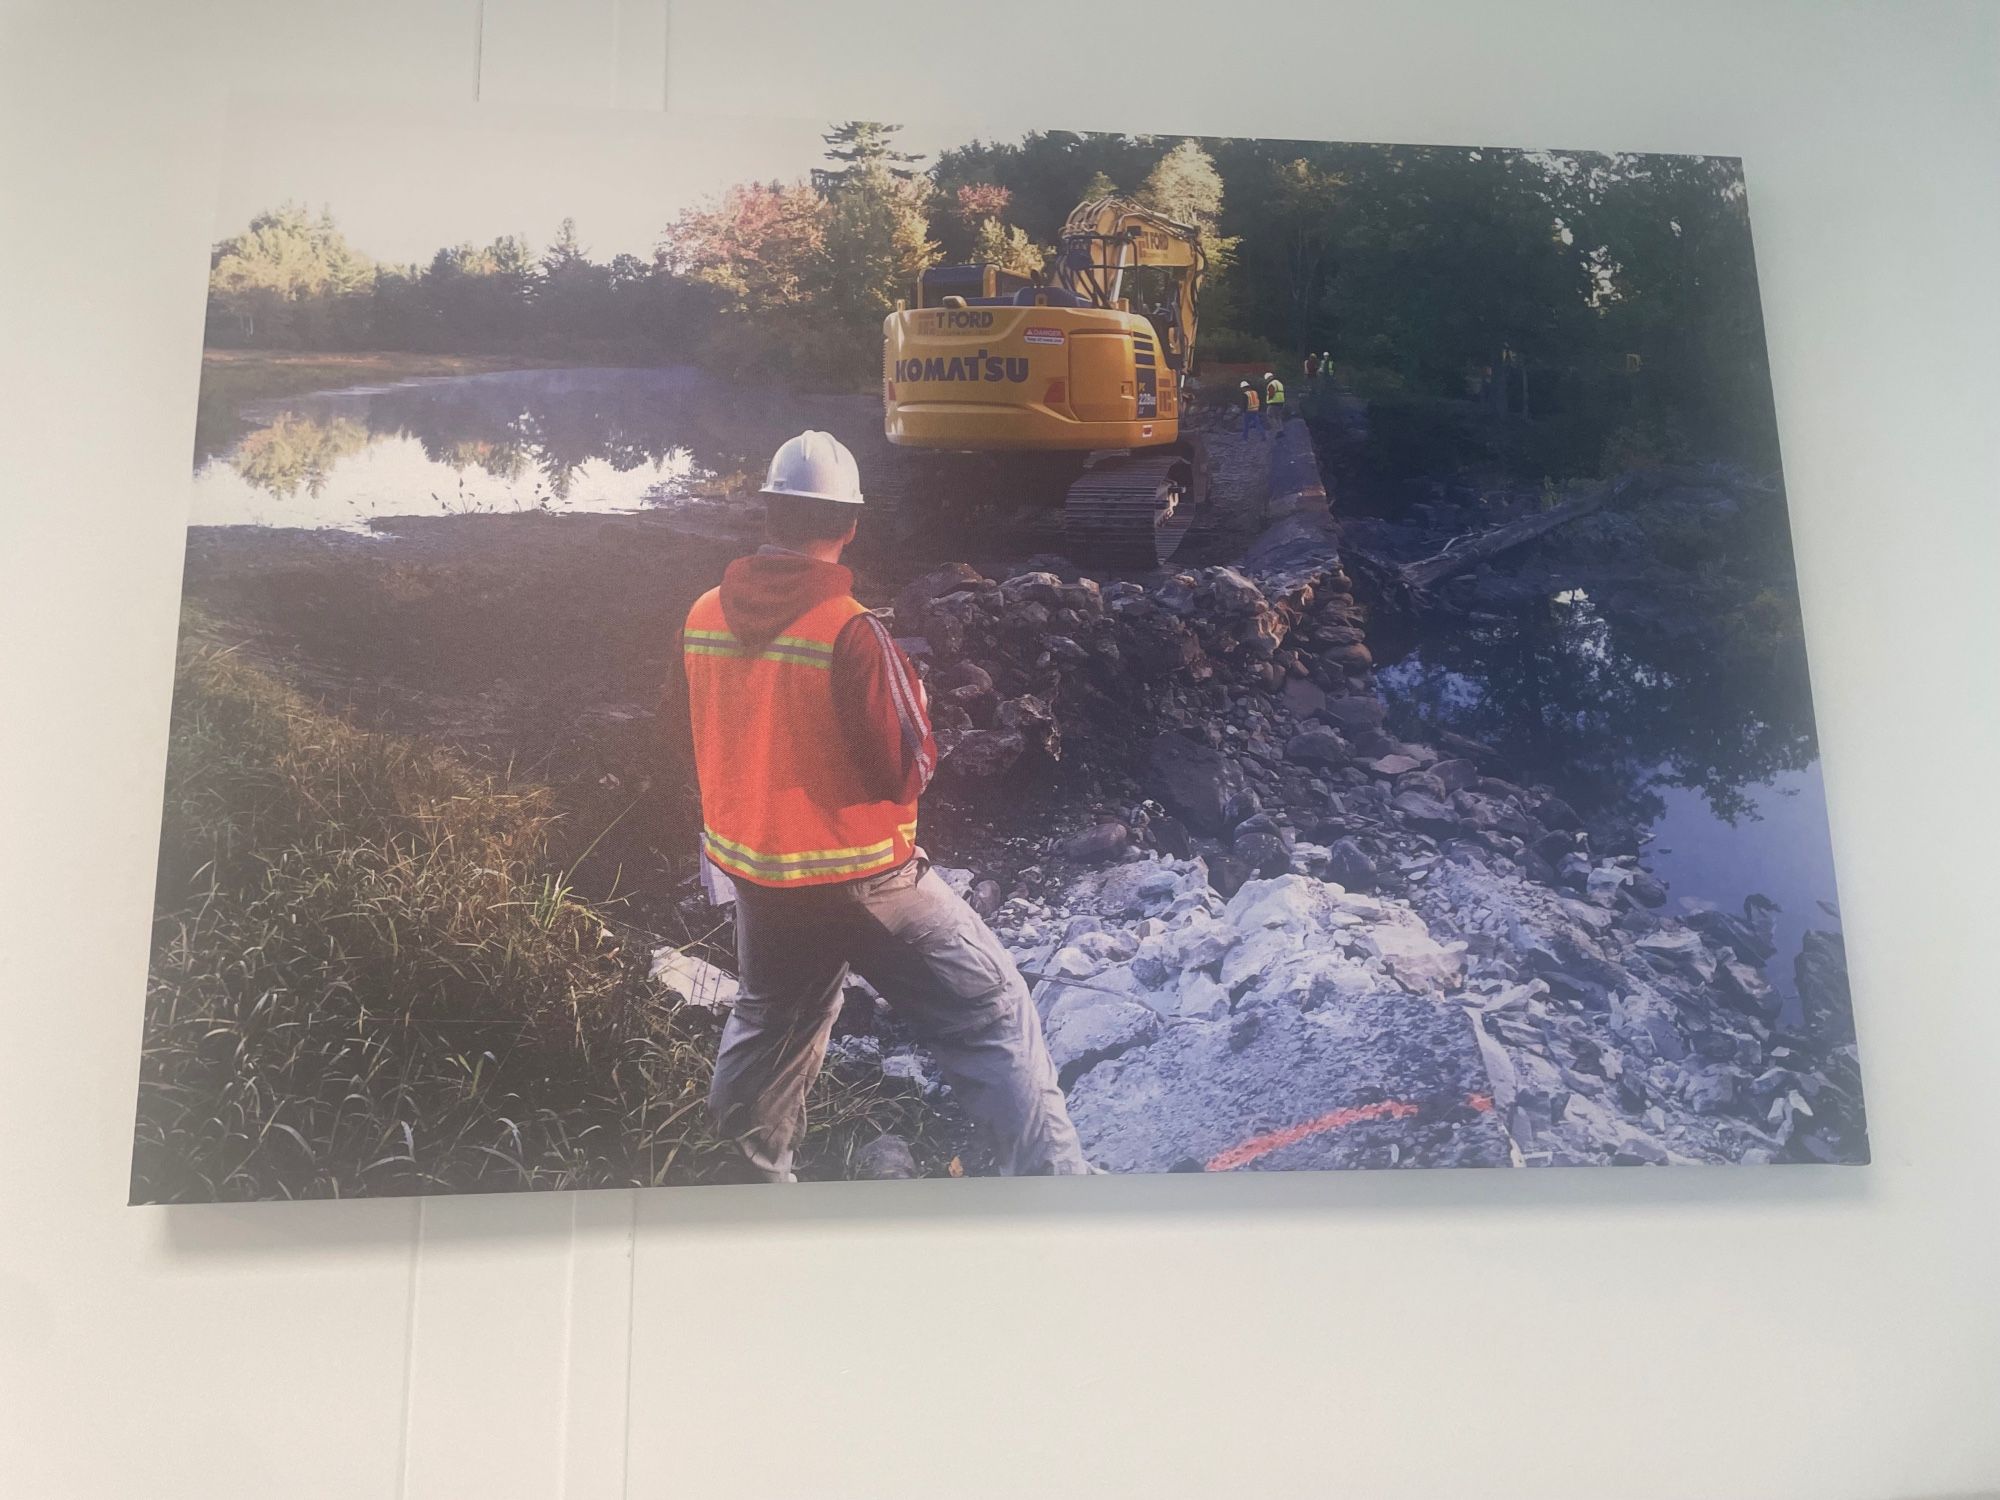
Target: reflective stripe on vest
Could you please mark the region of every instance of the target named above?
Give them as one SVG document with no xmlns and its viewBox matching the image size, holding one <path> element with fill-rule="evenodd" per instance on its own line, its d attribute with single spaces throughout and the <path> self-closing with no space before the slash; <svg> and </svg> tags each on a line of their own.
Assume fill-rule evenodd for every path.
<svg viewBox="0 0 2000 1500">
<path fill-rule="evenodd" d="M 872 799 L 843 734 L 833 696 L 831 666 L 839 631 L 864 608 L 846 595 L 814 606 L 758 651 L 751 651 L 730 631 L 713 589 L 690 610 L 683 642 L 703 811 L 705 855 L 738 880 L 779 888 L 849 880 L 894 868 L 915 853 L 916 805 Z"/>
</svg>

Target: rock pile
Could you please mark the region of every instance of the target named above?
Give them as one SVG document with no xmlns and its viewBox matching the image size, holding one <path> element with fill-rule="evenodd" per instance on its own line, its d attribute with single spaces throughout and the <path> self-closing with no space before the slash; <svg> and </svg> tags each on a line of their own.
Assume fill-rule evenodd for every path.
<svg viewBox="0 0 2000 1500">
<path fill-rule="evenodd" d="M 1463 947 L 1437 943 L 1413 909 L 1296 873 L 1246 883 L 1226 901 L 1212 888 L 1202 861 L 1143 858 L 1079 878 L 1052 903 L 1017 897 L 995 913 L 995 926 L 1025 972 L 1038 977 L 1034 994 L 1086 1151 L 1111 1171 L 1156 1171 L 1228 1165 L 1234 1154 L 1278 1168 L 1362 1165 L 1505 1165 L 1510 1158 L 1507 1137 L 1494 1117 L 1479 1048 L 1459 1009 L 1447 1001 L 1464 971 Z M 1329 1123 L 1293 1136 L 1296 1126 Z"/>
<path fill-rule="evenodd" d="M 999 779 L 1078 743 L 1104 747 L 1123 800 L 1098 807 L 1011 877 L 969 872 L 961 878 L 1029 974 L 1085 1146 L 1114 1171 L 1233 1166 L 1625 1163 L 1865 1159 L 1860 1097 L 1838 935 L 1811 933 L 1795 965 L 1804 1017 L 1787 1025 L 1762 967 L 1774 957 L 1769 907 L 1753 897 L 1739 915 L 1669 901 L 1630 843 L 1594 838 L 1552 790 L 1515 783 L 1488 748 L 1463 738 L 1408 744 L 1388 733 L 1357 606 L 1324 516 L 1298 514 L 1251 546 L 1241 566 L 1188 569 L 1145 587 L 1035 571 L 996 582 L 960 565 L 917 579 L 895 603 L 896 634 L 919 642 L 946 771 L 962 785 Z"/>
</svg>

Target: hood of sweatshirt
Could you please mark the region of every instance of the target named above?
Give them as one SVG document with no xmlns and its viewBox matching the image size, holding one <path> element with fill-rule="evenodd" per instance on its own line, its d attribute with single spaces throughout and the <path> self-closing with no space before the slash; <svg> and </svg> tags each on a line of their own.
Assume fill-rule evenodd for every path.
<svg viewBox="0 0 2000 1500">
<path fill-rule="evenodd" d="M 824 601 L 852 592 L 853 574 L 847 567 L 787 551 L 765 550 L 733 561 L 726 569 L 720 589 L 720 605 L 729 630 L 751 651 L 761 650 L 803 613 Z"/>
</svg>

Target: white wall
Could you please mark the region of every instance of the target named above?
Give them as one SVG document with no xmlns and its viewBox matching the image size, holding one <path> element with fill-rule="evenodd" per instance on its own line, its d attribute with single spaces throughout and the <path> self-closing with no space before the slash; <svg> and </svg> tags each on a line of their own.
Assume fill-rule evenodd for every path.
<svg viewBox="0 0 2000 1500">
<path fill-rule="evenodd" d="M 0 1225 L 0 1490 L 23 1497 L 988 1495 L 1921 1496 L 2000 1487 L 2000 1292 L 1996 1292 L 1995 872 L 1996 378 L 2000 12 L 1988 5 L 1153 4 L 1129 5 L 727 4 L 216 0 L 167 6 L 7 5 L 0 76 L 0 370 L 5 897 L 0 899 Z M 1871 1168 L 958 1183 L 164 1210 L 123 1207 L 220 99 L 229 87 L 365 90 L 398 98 L 959 119 L 1405 141 L 1737 152 L 1747 160 L 1877 1157 Z"/>
</svg>

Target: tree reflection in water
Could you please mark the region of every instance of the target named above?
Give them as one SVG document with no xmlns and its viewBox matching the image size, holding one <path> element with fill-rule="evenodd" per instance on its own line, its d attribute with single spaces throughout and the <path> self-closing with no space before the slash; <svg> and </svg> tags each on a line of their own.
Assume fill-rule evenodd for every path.
<svg viewBox="0 0 2000 1500">
<path fill-rule="evenodd" d="M 342 459 L 363 449 L 373 438 L 367 427 L 343 417 L 322 421 L 287 411 L 268 424 L 249 433 L 236 445 L 228 462 L 245 480 L 281 498 L 291 498 L 303 487 L 310 496 L 320 495 L 334 466 Z"/>
<path fill-rule="evenodd" d="M 1638 829 L 1652 824 L 1664 809 L 1657 787 L 1678 786 L 1698 791 L 1717 818 L 1729 823 L 1756 818 L 1754 788 L 1813 763 L 1818 754 L 1797 603 L 1769 588 L 1736 597 L 1658 600 L 1608 616 L 1584 590 L 1573 587 L 1501 620 L 1433 629 L 1406 658 L 1381 670 L 1397 726 L 1414 736 L 1422 726 L 1446 727 L 1493 745 L 1524 776 L 1551 784 L 1585 815 Z"/>
<path fill-rule="evenodd" d="M 245 412 L 256 425 L 230 449 L 223 465 L 266 494 L 282 499 L 323 494 L 343 462 L 370 450 L 409 447 L 408 457 L 380 455 L 372 468 L 357 464 L 348 492 L 336 496 L 354 517 L 421 511 L 457 492 L 449 509 L 501 509 L 581 503 L 597 507 L 642 504 L 653 481 L 675 494 L 748 467 L 738 402 L 684 370 L 601 369 L 504 372 L 290 398 Z"/>
</svg>

